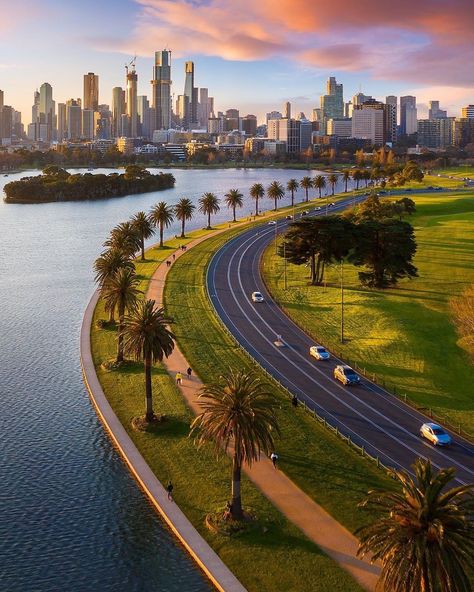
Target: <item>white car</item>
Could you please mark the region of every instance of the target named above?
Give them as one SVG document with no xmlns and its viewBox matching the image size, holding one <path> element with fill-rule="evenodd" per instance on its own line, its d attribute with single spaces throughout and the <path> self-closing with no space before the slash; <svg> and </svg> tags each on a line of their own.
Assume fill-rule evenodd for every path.
<svg viewBox="0 0 474 592">
<path fill-rule="evenodd" d="M 274 220 L 270 220 L 268 223 L 268 225 L 276 225 L 276 221 Z"/>
<path fill-rule="evenodd" d="M 251 298 L 253 302 L 263 302 L 264 300 L 264 298 L 260 291 L 256 291 L 252 293 Z"/>
<path fill-rule="evenodd" d="M 320 211 L 321 209 L 321 207 L 319 206 L 315 208 L 315 211 Z"/>
<path fill-rule="evenodd" d="M 318 360 L 326 360 L 330 358 L 330 354 L 329 353 L 324 347 L 315 345 L 316 346 L 311 346 L 309 351 L 310 355 L 311 356 Z"/>
<path fill-rule="evenodd" d="M 436 446 L 447 446 L 451 444 L 452 440 L 448 433 L 440 426 L 434 423 L 424 423 L 420 429 L 420 436 L 426 439 Z"/>
</svg>

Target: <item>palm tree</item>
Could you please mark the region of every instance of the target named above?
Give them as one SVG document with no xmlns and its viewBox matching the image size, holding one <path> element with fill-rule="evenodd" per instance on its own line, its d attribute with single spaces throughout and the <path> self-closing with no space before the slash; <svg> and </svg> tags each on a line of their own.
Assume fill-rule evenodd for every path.
<svg viewBox="0 0 474 592">
<path fill-rule="evenodd" d="M 242 193 L 240 193 L 238 189 L 230 189 L 228 193 L 225 196 L 225 202 L 228 207 L 233 209 L 233 222 L 236 222 L 236 207 L 243 208 L 243 197 Z"/>
<path fill-rule="evenodd" d="M 138 234 L 140 238 L 141 244 L 141 258 L 143 262 L 145 259 L 145 249 L 144 244 L 146 239 L 150 238 L 154 233 L 153 225 L 149 217 L 145 212 L 141 211 L 134 215 L 131 219 L 132 224 Z"/>
<path fill-rule="evenodd" d="M 304 188 L 305 192 L 305 201 L 307 202 L 309 201 L 309 197 L 308 193 L 309 189 L 313 186 L 313 182 L 311 178 L 312 177 L 306 176 L 301 179 L 300 184 L 301 187 Z"/>
<path fill-rule="evenodd" d="M 128 220 L 127 222 L 121 223 L 114 227 L 110 233 L 109 238 L 104 242 L 104 246 L 113 249 L 117 249 L 122 251 L 126 257 L 132 258 L 141 247 L 141 241 L 136 229 Z"/>
<path fill-rule="evenodd" d="M 335 188 L 338 182 L 338 176 L 337 174 L 331 173 L 328 177 L 328 181 L 331 187 L 331 194 L 333 197 L 335 190 Z"/>
<path fill-rule="evenodd" d="M 211 228 L 211 214 L 216 214 L 220 209 L 219 203 L 219 199 L 213 193 L 207 192 L 199 199 L 199 211 L 204 214 L 208 216 L 208 222 L 207 229 L 210 230 Z"/>
<path fill-rule="evenodd" d="M 297 190 L 299 186 L 298 180 L 294 179 L 290 179 L 287 183 L 287 190 L 291 192 L 291 205 L 294 206 L 294 194 Z"/>
<path fill-rule="evenodd" d="M 258 205 L 259 199 L 263 198 L 265 194 L 264 186 L 260 183 L 256 183 L 251 186 L 250 191 L 250 196 L 254 199 L 256 204 L 256 208 L 255 215 L 258 216 L 259 214 Z"/>
<path fill-rule="evenodd" d="M 368 187 L 368 183 L 371 177 L 371 173 L 369 170 L 365 170 L 363 171 L 362 172 L 362 178 L 365 182 L 365 186 L 366 188 Z"/>
<path fill-rule="evenodd" d="M 95 275 L 94 279 L 102 293 L 110 280 L 114 277 L 118 270 L 124 268 L 135 269 L 133 262 L 121 250 L 112 248 L 103 252 L 96 260 L 94 266 Z M 114 323 L 114 307 L 109 307 L 109 322 Z"/>
<path fill-rule="evenodd" d="M 122 362 L 124 358 L 123 353 L 123 329 L 125 310 L 131 311 L 136 306 L 138 294 L 142 292 L 136 288 L 139 281 L 133 269 L 127 268 L 121 268 L 116 273 L 109 281 L 104 291 L 105 307 L 106 311 L 117 308 L 119 320 L 118 335 L 118 339 L 117 362 Z"/>
<path fill-rule="evenodd" d="M 174 218 L 173 213 L 173 208 L 166 203 L 162 201 L 153 206 L 149 214 L 150 220 L 154 225 L 159 227 L 159 234 L 160 238 L 159 247 L 163 247 L 163 241 L 164 229 L 168 227 L 172 224 Z"/>
<path fill-rule="evenodd" d="M 352 172 L 352 178 L 356 183 L 356 190 L 360 189 L 359 188 L 360 181 L 361 181 L 363 177 L 363 173 L 358 169 L 357 169 Z"/>
<path fill-rule="evenodd" d="M 314 178 L 313 183 L 313 187 L 319 190 L 319 198 L 323 197 L 322 196 L 322 191 L 326 186 L 326 177 L 322 175 L 319 175 Z"/>
<path fill-rule="evenodd" d="M 267 195 L 269 198 L 274 200 L 274 210 L 277 211 L 277 204 L 278 200 L 284 197 L 285 191 L 282 185 L 277 181 L 273 181 L 267 189 Z"/>
<path fill-rule="evenodd" d="M 418 591 L 423 592 L 467 592 L 471 590 L 468 572 L 473 567 L 474 549 L 474 523 L 472 519 L 474 484 L 463 485 L 443 492 L 455 475 L 455 468 L 442 469 L 434 474 L 430 460 L 418 458 L 413 466 L 415 478 L 404 471 L 392 471 L 393 477 L 401 484 L 402 491 L 370 492 L 360 505 L 370 507 L 384 513 L 375 523 L 355 531 L 360 541 L 358 554 L 362 556 L 369 553 L 373 561 L 381 560 L 383 566 L 379 583 L 382 589 L 392 592 Z"/>
<path fill-rule="evenodd" d="M 342 174 L 343 180 L 345 184 L 345 192 L 347 192 L 348 181 L 350 180 L 351 176 L 350 170 L 349 169 L 345 169 Z"/>
<path fill-rule="evenodd" d="M 155 300 L 142 300 L 134 310 L 124 319 L 123 329 L 124 343 L 124 351 L 132 356 L 138 361 L 144 360 L 146 403 L 146 421 L 152 421 L 155 417 L 153 409 L 151 372 L 152 364 L 158 361 L 162 361 L 164 357 L 169 357 L 174 349 L 174 336 L 167 326 L 172 321 L 165 317 L 163 308 L 155 309 Z"/>
<path fill-rule="evenodd" d="M 232 499 L 230 511 L 234 519 L 241 520 L 244 516 L 242 506 L 240 485 L 241 479 L 241 471 L 243 463 L 251 464 L 259 459 L 262 452 L 269 454 L 274 448 L 273 433 L 279 433 L 275 412 L 276 400 L 270 392 L 269 386 L 262 383 L 255 374 L 230 370 L 228 377 L 221 377 L 221 383 L 204 386 L 199 396 L 200 405 L 204 411 L 192 422 L 191 432 L 197 431 L 197 445 L 210 441 L 214 443 L 217 453 L 232 450 Z"/>
<path fill-rule="evenodd" d="M 195 206 L 190 199 L 186 198 L 181 198 L 177 203 L 174 208 L 174 212 L 177 220 L 181 221 L 181 238 L 185 238 L 185 222 L 192 219 Z"/>
</svg>

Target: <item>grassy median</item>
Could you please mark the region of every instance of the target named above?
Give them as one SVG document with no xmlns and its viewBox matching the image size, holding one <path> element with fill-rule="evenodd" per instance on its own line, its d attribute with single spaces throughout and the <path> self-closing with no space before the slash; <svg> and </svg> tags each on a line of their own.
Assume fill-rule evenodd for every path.
<svg viewBox="0 0 474 592">
<path fill-rule="evenodd" d="M 448 309 L 448 300 L 474 282 L 474 191 L 464 190 L 458 193 L 409 195 L 416 202 L 417 212 L 409 221 L 415 226 L 418 248 L 415 261 L 420 276 L 413 280 L 404 280 L 395 288 L 382 291 L 364 289 L 359 284 L 357 274 L 359 270 L 349 265 L 344 265 L 345 303 L 345 344 L 340 345 L 340 268 L 329 269 L 326 287 L 312 287 L 308 285 L 307 269 L 303 266 L 288 265 L 288 290 L 283 289 L 283 260 L 274 255 L 274 248 L 268 248 L 264 257 L 263 269 L 265 280 L 274 297 L 290 316 L 317 340 L 391 385 L 396 385 L 398 393 L 405 393 L 421 407 L 430 408 L 450 421 L 454 426 L 461 425 L 469 434 L 474 434 L 474 412 L 472 398 L 474 379 L 474 369 L 465 352 L 458 345 L 458 337 Z"/>
</svg>

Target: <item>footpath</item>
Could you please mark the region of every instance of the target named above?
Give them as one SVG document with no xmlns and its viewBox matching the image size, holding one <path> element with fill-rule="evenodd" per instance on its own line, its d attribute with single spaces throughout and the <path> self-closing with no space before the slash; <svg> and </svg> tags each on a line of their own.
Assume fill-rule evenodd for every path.
<svg viewBox="0 0 474 592">
<path fill-rule="evenodd" d="M 349 573 L 368 591 L 374 591 L 380 572 L 380 566 L 371 564 L 367 561 L 357 558 L 358 541 L 353 535 L 307 495 L 282 472 L 274 468 L 270 460 L 265 457 L 250 467 L 244 466 L 245 473 L 271 502 L 312 541 Z M 186 370 L 190 365 L 176 343 L 172 355 L 163 361 L 168 372 L 173 376 L 179 371 L 183 377 L 180 389 L 188 405 L 195 414 L 201 413 L 198 401 L 198 392 L 203 385 L 196 375 L 187 379 Z M 156 270 L 151 279 L 146 298 L 155 299 L 157 308 L 163 306 L 163 295 L 166 278 L 170 268 L 163 262 Z M 216 236 L 228 229 L 226 228 L 200 237 L 186 244 L 188 250 L 212 236 Z M 178 249 L 174 254 L 175 261 L 186 252 Z"/>
</svg>

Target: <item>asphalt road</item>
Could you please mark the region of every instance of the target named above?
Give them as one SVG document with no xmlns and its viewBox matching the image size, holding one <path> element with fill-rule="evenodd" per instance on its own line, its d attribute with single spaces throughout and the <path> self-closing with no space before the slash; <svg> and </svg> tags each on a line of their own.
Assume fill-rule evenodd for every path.
<svg viewBox="0 0 474 592">
<path fill-rule="evenodd" d="M 314 409 L 330 423 L 388 466 L 408 469 L 417 457 L 430 458 L 436 468 L 455 467 L 457 484 L 474 482 L 474 445 L 452 434 L 454 443 L 448 448 L 434 447 L 419 436 L 419 427 L 429 419 L 377 385 L 363 378 L 358 386 L 346 387 L 333 378 L 334 366 L 342 361 L 332 355 L 329 361 L 317 361 L 309 356 L 309 346 L 316 344 L 309 336 L 291 321 L 272 299 L 266 289 L 260 273 L 261 256 L 277 233 L 283 232 L 289 222 L 280 220 L 277 226 L 262 224 L 247 231 L 226 243 L 214 256 L 209 265 L 207 276 L 207 289 L 219 316 L 236 339 L 253 357 L 264 368 L 301 400 Z M 265 296 L 265 303 L 251 302 L 251 293 L 258 290 Z M 340 202 L 330 209 L 331 214 L 353 203 L 351 198 Z M 323 215 L 325 210 L 323 198 L 320 212 L 310 208 L 310 215 Z M 277 347 L 274 343 L 279 334 L 286 347 Z"/>
</svg>

